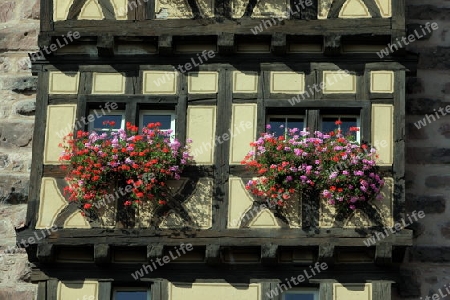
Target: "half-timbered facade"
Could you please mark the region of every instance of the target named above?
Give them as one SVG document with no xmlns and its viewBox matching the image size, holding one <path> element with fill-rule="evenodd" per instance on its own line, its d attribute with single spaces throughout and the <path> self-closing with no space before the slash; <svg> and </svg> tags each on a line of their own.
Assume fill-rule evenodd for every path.
<svg viewBox="0 0 450 300">
<path fill-rule="evenodd" d="M 415 59 L 400 50 L 380 58 L 376 53 L 384 49 L 394 50 L 405 33 L 405 0 L 252 0 L 248 2 L 235 0 L 132 0 L 41 0 L 41 30 L 38 43 L 43 52 L 32 55 L 34 72 L 39 76 L 29 205 L 26 226 L 18 235 L 18 240 L 29 239 L 42 230 L 53 228 L 51 234 L 27 246 L 28 258 L 33 264 L 32 281 L 39 285 L 38 300 L 115 299 L 310 299 L 333 300 L 361 299 L 390 300 L 391 288 L 401 281 L 398 267 L 412 241 L 412 232 L 405 228 L 394 234 L 389 230 L 405 218 L 404 162 L 405 77 L 414 72 Z M 329 129 L 337 118 L 346 125 L 360 127 L 357 140 L 372 143 L 379 151 L 379 164 L 385 175 L 384 199 L 345 215 L 338 214 L 318 199 L 299 199 L 281 210 L 265 208 L 243 186 L 254 176 L 239 164 L 250 149 L 250 144 L 268 124 L 308 128 L 312 131 Z M 62 192 L 66 185 L 60 159 L 62 136 L 73 130 L 103 130 L 101 120 L 114 120 L 119 127 L 129 122 L 141 127 L 157 119 L 167 129 L 173 129 L 178 140 L 192 139 L 191 150 L 196 161 L 173 187 L 175 197 L 165 206 L 145 205 L 131 218 L 124 219 L 119 200 L 105 206 L 99 222 L 88 222 Z M 364 242 L 378 232 L 385 236 L 369 246 Z M 303 274 L 306 278 L 296 284 L 289 280 Z M 313 269 L 317 262 L 327 268 Z"/>
</svg>

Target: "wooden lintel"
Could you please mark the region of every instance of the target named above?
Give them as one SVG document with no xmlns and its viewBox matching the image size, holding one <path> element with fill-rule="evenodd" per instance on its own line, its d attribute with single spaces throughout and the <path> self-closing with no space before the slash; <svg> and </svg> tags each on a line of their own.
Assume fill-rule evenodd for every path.
<svg viewBox="0 0 450 300">
<path fill-rule="evenodd" d="M 324 55 L 327 56 L 336 56 L 341 55 L 341 36 L 339 35 L 326 35 L 328 36 L 324 36 Z"/>
<path fill-rule="evenodd" d="M 376 246 L 375 261 L 378 265 L 386 265 L 392 263 L 392 248 L 393 248 L 391 243 L 383 242 L 381 243 L 380 243 Z"/>
<path fill-rule="evenodd" d="M 319 251 L 318 260 L 321 261 L 325 262 L 328 264 L 332 264 L 334 260 L 334 255 L 335 245 L 331 243 L 326 243 L 319 246 Z"/>
<path fill-rule="evenodd" d="M 277 32 L 272 35 L 271 44 L 271 51 L 276 55 L 282 55 L 286 53 L 287 49 L 286 34 L 281 33 Z"/>
<path fill-rule="evenodd" d="M 223 33 L 218 36 L 217 44 L 218 50 L 221 55 L 232 54 L 233 54 L 235 50 L 234 41 L 234 34 L 230 33 Z"/>
<path fill-rule="evenodd" d="M 54 258 L 54 245 L 52 244 L 39 244 L 37 247 L 37 257 L 40 262 L 44 263 L 48 263 L 53 262 Z"/>
<path fill-rule="evenodd" d="M 154 245 L 148 245 L 147 248 L 147 259 L 149 263 L 152 259 L 154 260 L 163 256 L 164 247 L 165 246 L 161 244 L 158 244 Z"/>
<path fill-rule="evenodd" d="M 270 244 L 265 244 L 261 246 L 261 263 L 265 265 L 274 265 L 276 264 L 278 259 L 277 255 L 278 249 L 278 245 Z"/>
<path fill-rule="evenodd" d="M 113 57 L 114 55 L 114 36 L 113 36 L 109 34 L 107 35 L 103 35 L 99 36 L 97 42 L 98 56 L 101 57 Z"/>
<path fill-rule="evenodd" d="M 206 250 L 205 255 L 206 263 L 210 265 L 215 265 L 220 264 L 221 260 L 220 253 L 220 245 L 215 244 L 211 244 L 206 246 Z"/>
<path fill-rule="evenodd" d="M 172 54 L 173 50 L 173 36 L 171 35 L 163 35 L 159 37 L 158 42 L 158 46 L 159 54 L 162 55 L 168 55 Z"/>
<path fill-rule="evenodd" d="M 107 264 L 111 262 L 111 255 L 110 246 L 106 244 L 98 244 L 94 245 L 94 260 L 97 265 L 103 265 Z"/>
</svg>

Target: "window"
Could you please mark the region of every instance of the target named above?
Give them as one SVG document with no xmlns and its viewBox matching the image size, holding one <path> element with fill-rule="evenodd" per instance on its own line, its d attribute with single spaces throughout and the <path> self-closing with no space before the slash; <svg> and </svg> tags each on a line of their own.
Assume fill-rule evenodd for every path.
<svg viewBox="0 0 450 300">
<path fill-rule="evenodd" d="M 172 133 L 176 132 L 175 131 L 175 113 L 172 111 L 162 111 L 152 110 L 154 111 L 146 110 L 142 110 L 144 111 L 140 111 L 139 123 L 139 127 L 141 128 L 145 127 L 150 123 L 154 123 L 158 122 L 162 124 L 159 128 L 163 131 L 172 130 Z"/>
<path fill-rule="evenodd" d="M 267 124 L 271 126 L 270 132 L 274 133 L 275 136 L 279 136 L 286 135 L 287 133 L 287 128 L 297 128 L 300 130 L 304 130 L 304 117 L 300 116 L 291 116 L 275 115 L 271 115 L 267 117 Z"/>
<path fill-rule="evenodd" d="M 94 110 L 90 110 L 90 115 L 94 116 L 95 118 L 93 122 L 89 122 L 89 126 L 88 127 L 89 131 L 96 131 L 97 133 L 108 132 L 111 128 L 113 132 L 121 128 L 125 128 L 125 117 L 123 111 L 118 111 L 110 112 L 102 114 L 98 114 L 98 111 L 93 109 Z M 115 122 L 114 127 L 103 123 L 107 121 L 111 122 L 111 121 Z M 85 119 L 89 119 L 89 117 Z"/>
<path fill-rule="evenodd" d="M 115 288 L 113 294 L 113 300 L 151 300 L 151 294 L 150 290 L 143 288 Z"/>
<path fill-rule="evenodd" d="M 319 300 L 319 292 L 315 289 L 299 289 L 297 290 L 290 290 L 283 293 L 283 300 Z"/>
<path fill-rule="evenodd" d="M 342 134 L 346 135 L 350 133 L 355 137 L 356 141 L 360 142 L 360 131 L 350 131 L 350 127 L 356 127 L 360 130 L 360 120 L 359 116 L 355 116 L 333 115 L 324 115 L 322 118 L 322 126 L 321 131 L 326 133 L 334 131 L 336 129 L 341 129 Z M 342 122 L 340 125 L 335 125 L 338 120 Z"/>
</svg>

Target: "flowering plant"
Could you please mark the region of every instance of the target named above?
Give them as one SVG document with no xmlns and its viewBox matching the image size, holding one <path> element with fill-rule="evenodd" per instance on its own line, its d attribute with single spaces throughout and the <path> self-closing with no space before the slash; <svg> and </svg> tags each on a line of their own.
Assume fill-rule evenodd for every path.
<svg viewBox="0 0 450 300">
<path fill-rule="evenodd" d="M 59 145 L 65 149 L 61 156 L 60 160 L 69 162 L 70 170 L 66 180 L 70 183 L 65 189 L 65 193 L 69 192 L 69 200 L 78 202 L 85 212 L 94 212 L 94 206 L 98 207 L 99 202 L 103 200 L 106 195 L 111 192 L 111 184 L 121 186 L 122 199 L 124 207 L 135 207 L 143 201 L 155 201 L 161 205 L 165 204 L 168 196 L 166 181 L 172 179 L 179 179 L 184 166 L 190 163 L 192 158 L 189 154 L 188 147 L 183 147 L 177 139 L 170 141 L 171 131 L 163 131 L 159 129 L 160 123 L 150 123 L 147 127 L 142 129 L 142 134 L 138 134 L 138 127 L 127 122 L 126 130 L 120 129 L 116 132 L 102 132 L 104 133 L 77 131 L 75 138 L 71 133 L 63 139 L 67 146 Z M 103 124 L 114 126 L 114 121 L 107 121 Z M 126 183 L 125 193 L 122 192 Z"/>
<path fill-rule="evenodd" d="M 287 130 L 286 136 L 276 136 L 270 133 L 262 133 L 260 138 L 251 144 L 256 150 L 250 151 L 241 163 L 261 176 L 248 182 L 246 188 L 255 195 L 266 198 L 280 206 L 297 192 L 318 192 L 321 198 L 326 199 L 329 204 L 354 210 L 359 203 L 381 198 L 380 191 L 384 184 L 375 165 L 376 150 L 365 144 L 360 144 L 356 142 L 351 134 L 344 136 L 339 129 L 327 134 L 318 131 L 312 133 L 295 128 Z M 350 131 L 358 131 L 357 127 L 351 127 Z M 335 121 L 338 126 L 340 121 Z"/>
</svg>

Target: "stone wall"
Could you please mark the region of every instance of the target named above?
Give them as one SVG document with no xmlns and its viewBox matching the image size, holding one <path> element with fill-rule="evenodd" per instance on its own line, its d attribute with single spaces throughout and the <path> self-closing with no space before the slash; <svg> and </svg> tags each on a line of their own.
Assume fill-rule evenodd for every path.
<svg viewBox="0 0 450 300">
<path fill-rule="evenodd" d="M 0 299 L 30 300 L 35 298 L 36 290 L 36 285 L 29 283 L 30 273 L 29 265 L 25 251 L 15 247 L 16 240 L 14 228 L 24 224 L 26 212 L 26 203 L 28 196 L 29 177 L 31 165 L 31 145 L 34 123 L 36 83 L 37 78 L 32 77 L 30 70 L 31 65 L 27 53 L 37 50 L 37 35 L 39 31 L 39 0 L 33 0 L 20 1 L 14 0 L 0 0 Z"/>
</svg>

